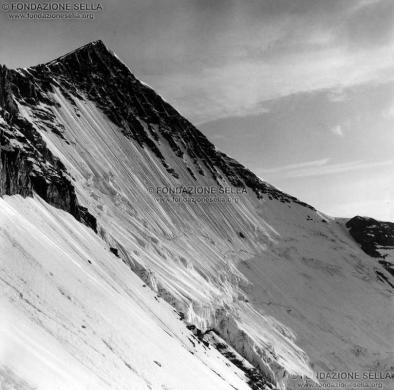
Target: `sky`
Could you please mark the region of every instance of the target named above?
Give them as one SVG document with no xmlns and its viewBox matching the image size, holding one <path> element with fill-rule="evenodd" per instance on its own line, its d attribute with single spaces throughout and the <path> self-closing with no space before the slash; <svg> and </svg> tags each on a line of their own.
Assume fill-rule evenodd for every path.
<svg viewBox="0 0 394 390">
<path fill-rule="evenodd" d="M 151 86 L 202 131 L 223 151 L 237 159 L 266 181 L 331 215 L 345 217 L 365 215 L 394 222 L 394 0 L 135 0 L 82 2 L 102 10 L 94 11 L 94 19 L 10 20 L 12 12 L 4 10 L 4 1 L 0 0 L 0 63 L 12 67 L 25 67 L 50 60 L 93 40 L 102 39 L 131 69 L 136 76 Z M 43 5 L 47 0 L 34 1 Z M 8 1 L 8 6 L 19 1 Z"/>
</svg>

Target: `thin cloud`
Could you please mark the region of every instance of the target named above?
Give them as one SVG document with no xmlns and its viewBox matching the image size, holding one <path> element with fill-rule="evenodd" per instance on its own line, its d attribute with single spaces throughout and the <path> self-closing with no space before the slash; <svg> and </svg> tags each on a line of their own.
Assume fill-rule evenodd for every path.
<svg viewBox="0 0 394 390">
<path fill-rule="evenodd" d="M 276 173 L 289 171 L 298 169 L 303 168 L 316 167 L 320 167 L 326 164 L 329 160 L 328 158 L 324 158 L 324 159 L 309 161 L 292 164 L 279 167 L 271 168 L 260 170 L 260 172 L 264 174 L 271 173 Z"/>
<path fill-rule="evenodd" d="M 341 126 L 339 125 L 337 125 L 333 127 L 330 130 L 332 133 L 340 137 L 343 137 L 344 135 L 344 133 Z"/>
<path fill-rule="evenodd" d="M 394 117 L 394 103 L 382 112 L 382 116 L 387 119 L 393 119 Z"/>
<path fill-rule="evenodd" d="M 326 166 L 314 167 L 301 169 L 288 172 L 287 177 L 292 178 L 296 178 L 316 176 L 329 175 L 342 173 L 352 171 L 359 170 L 363 170 L 394 165 L 394 160 L 386 160 L 388 161 L 373 162 L 369 162 L 357 161 L 345 163 L 324 165 Z"/>
<path fill-rule="evenodd" d="M 292 164 L 278 167 L 260 170 L 260 176 L 264 177 L 289 178 L 301 178 L 318 176 L 338 174 L 351 171 L 363 170 L 394 165 L 394 160 L 390 160 L 374 162 L 366 162 L 361 160 L 334 164 L 328 164 L 329 160 L 328 158 L 317 160 Z"/>
<path fill-rule="evenodd" d="M 151 83 L 187 116 L 198 124 L 232 116 L 240 117 L 258 114 L 264 102 L 292 94 L 333 88 L 333 92 L 328 98 L 332 101 L 340 102 L 345 99 L 344 90 L 348 87 L 370 82 L 387 81 L 387 75 L 393 71 L 392 54 L 394 46 L 392 15 L 390 2 L 357 0 L 351 1 L 278 1 L 274 8 L 270 1 L 234 2 L 234 7 L 225 12 L 213 13 L 217 19 L 216 29 L 211 29 L 212 38 L 201 43 L 204 50 L 191 37 L 195 49 L 186 63 L 182 62 L 182 70 L 171 73 L 151 75 Z M 202 57 L 191 59 L 196 53 L 203 53 Z M 186 58 L 176 53 L 171 58 Z M 233 23 L 235 13 L 237 22 Z M 151 63 L 159 65 L 157 61 Z"/>
<path fill-rule="evenodd" d="M 245 116 L 261 112 L 264 102 L 297 93 L 310 92 L 332 88 L 340 85 L 345 88 L 363 84 L 392 80 L 393 76 L 388 76 L 393 69 L 391 50 L 385 48 L 371 52 L 360 52 L 356 54 L 350 54 L 337 49 L 332 49 L 317 53 L 304 53 L 292 55 L 274 63 L 244 59 L 218 67 L 209 67 L 193 74 L 185 73 L 179 73 L 161 77 L 150 84 L 158 86 L 158 90 L 166 96 L 170 102 L 179 107 L 180 111 L 197 123 L 206 122 L 226 117 Z"/>
</svg>

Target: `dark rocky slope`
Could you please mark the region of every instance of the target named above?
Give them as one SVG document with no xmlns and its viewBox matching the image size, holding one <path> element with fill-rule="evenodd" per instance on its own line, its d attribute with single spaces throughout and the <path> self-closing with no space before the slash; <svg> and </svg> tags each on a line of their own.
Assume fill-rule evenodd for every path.
<svg viewBox="0 0 394 390">
<path fill-rule="evenodd" d="M 378 221 L 372 218 L 357 216 L 348 221 L 345 225 L 349 228 L 349 232 L 355 240 L 368 255 L 379 259 L 378 263 L 382 266 L 383 270 L 375 270 L 378 279 L 382 282 L 387 284 L 394 289 L 394 264 L 387 258 L 387 254 L 383 253 L 385 250 L 394 249 L 394 223 Z"/>
<path fill-rule="evenodd" d="M 394 248 L 394 223 L 378 221 L 372 218 L 357 216 L 349 220 L 346 224 L 352 237 L 360 244 L 362 249 L 368 254 L 373 257 L 384 257 L 379 251 L 379 248 L 389 247 Z"/>
<path fill-rule="evenodd" d="M 42 138 L 31 123 L 20 114 L 18 106 L 13 96 L 21 97 L 21 93 L 32 102 L 39 101 L 40 93 L 32 80 L 26 80 L 16 71 L 1 67 L 0 72 L 0 196 L 11 195 L 32 196 L 34 191 L 51 205 L 71 213 L 78 221 L 82 222 L 96 231 L 96 221 L 86 208 L 78 204 L 74 188 L 64 166 L 58 158 L 54 156 L 46 146 Z M 41 98 L 46 99 L 42 94 Z"/>
</svg>

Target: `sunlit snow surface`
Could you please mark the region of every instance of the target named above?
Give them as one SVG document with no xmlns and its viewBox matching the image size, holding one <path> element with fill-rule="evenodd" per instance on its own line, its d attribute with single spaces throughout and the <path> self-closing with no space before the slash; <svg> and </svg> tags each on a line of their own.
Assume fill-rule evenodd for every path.
<svg viewBox="0 0 394 390">
<path fill-rule="evenodd" d="M 38 199 L 23 199 L 19 196 L 0 199 L 0 236 L 2 260 L 0 271 L 1 301 L 0 334 L 0 389 L 62 389 L 66 390 L 81 389 L 233 389 L 230 384 L 241 390 L 248 388 L 243 374 L 214 349 L 205 347 L 198 343 L 173 309 L 152 291 L 121 261 L 109 252 L 102 241 L 89 229 L 79 223 L 71 216 L 50 206 Z"/>
<path fill-rule="evenodd" d="M 185 327 L 168 304 L 154 299 L 155 292 L 141 286 L 144 282 L 185 315 L 185 320 L 203 329 L 214 328 L 242 354 L 281 384 L 285 382 L 285 372 L 313 377 L 314 371 L 380 369 L 389 369 L 392 359 L 393 323 L 392 294 L 387 286 L 377 281 L 375 273 L 376 261 L 363 253 L 347 232 L 342 223 L 295 203 L 288 204 L 273 200 L 258 200 L 251 190 L 238 196 L 238 203 L 193 204 L 158 201 L 155 190 L 162 186 L 197 185 L 186 168 L 194 169 L 192 162 L 175 155 L 162 137 L 159 146 L 169 166 L 179 174 L 179 179 L 172 177 L 153 154 L 130 140 L 89 101 L 75 99 L 74 107 L 58 91 L 55 96 L 60 108 L 51 108 L 64 128 L 63 135 L 69 144 L 49 130 L 40 132 L 52 152 L 62 160 L 72 177 L 80 203 L 97 217 L 101 239 L 65 213 L 48 207 L 37 199 L 8 198 L 1 201 L 1 215 L 9 224 L 1 224 L 1 246 L 6 245 L 8 256 L 2 266 L 2 281 L 7 291 L 1 325 L 9 337 L 2 337 L 1 360 L 7 362 L 17 380 L 27 378 L 39 389 L 101 388 L 140 389 L 219 389 L 231 385 L 239 389 L 245 388 L 245 379 L 232 366 L 230 370 L 216 352 L 200 349 L 192 356 Z M 204 177 L 195 172 L 199 186 L 218 186 L 207 171 Z M 122 260 L 108 252 L 109 246 L 117 248 Z M 17 355 L 18 347 L 28 363 L 22 364 Z M 30 115 L 28 107 L 19 106 L 27 119 Z"/>
</svg>

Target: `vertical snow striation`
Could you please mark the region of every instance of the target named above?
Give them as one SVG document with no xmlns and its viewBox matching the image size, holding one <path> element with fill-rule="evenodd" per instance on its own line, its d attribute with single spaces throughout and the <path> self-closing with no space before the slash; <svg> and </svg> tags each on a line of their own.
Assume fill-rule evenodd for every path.
<svg viewBox="0 0 394 390">
<path fill-rule="evenodd" d="M 249 390 L 248 379 L 243 371 L 223 357 L 217 350 L 203 344 L 187 329 L 177 313 L 151 290 L 122 262 L 109 251 L 105 244 L 92 230 L 77 222 L 70 214 L 50 206 L 39 197 L 6 196 L 0 199 L 0 247 L 1 251 L 0 274 L 0 389 L 5 390 L 157 390 Z"/>
<path fill-rule="evenodd" d="M 237 300 L 244 295 L 240 287 L 243 277 L 229 259 L 244 258 L 251 246 L 256 249 L 251 235 L 247 241 L 241 231 L 250 229 L 257 221 L 250 210 L 235 210 L 227 205 L 215 215 L 215 206 L 193 208 L 183 204 L 179 211 L 161 205 L 152 198 L 145 200 L 146 205 L 142 206 L 141 200 L 148 185 L 173 185 L 182 183 L 250 188 L 254 194 L 251 199 L 261 199 L 263 193 L 284 203 L 303 203 L 262 182 L 248 170 L 216 149 L 200 132 L 154 92 L 135 78 L 126 66 L 109 51 L 100 40 L 48 63 L 27 69 L 6 70 L 4 92 L 4 144 L 16 149 L 24 164 L 18 162 L 16 175 L 6 164 L 2 172 L 12 172 L 12 177 L 25 178 L 13 191 L 5 188 L 4 194 L 30 195 L 34 192 L 53 205 L 70 212 L 78 219 L 93 227 L 110 245 L 117 254 L 155 290 L 185 314 L 187 321 L 205 329 L 213 325 L 219 331 L 272 381 L 281 385 L 285 370 L 260 344 L 242 329 L 237 311 Z M 311 375 L 306 355 L 291 341 L 284 351 L 290 361 L 296 360 L 294 370 Z M 206 232 L 189 254 L 183 250 L 195 244 L 190 239 L 191 230 L 188 225 L 195 222 Z M 263 340 L 281 344 L 283 337 L 274 327 L 267 330 Z M 206 242 L 208 236 L 226 238 L 231 243 L 216 249 Z M 139 256 L 135 239 L 145 247 L 146 234 L 151 235 L 154 244 Z M 127 148 L 127 157 L 122 161 L 124 151 L 115 157 L 114 143 Z M 104 141 L 105 149 L 92 161 L 92 153 L 102 147 Z M 88 207 L 90 212 L 78 204 L 73 185 L 81 202 Z M 170 260 L 164 270 L 161 255 Z M 231 244 L 234 235 L 238 244 L 236 250 Z M 242 219 L 231 227 L 236 215 Z M 146 215 L 139 216 L 141 205 L 145 210 Z M 116 188 L 121 182 L 124 187 L 120 193 Z M 195 256 L 198 264 L 194 264 L 189 255 Z M 139 225 L 146 216 L 150 221 Z M 230 232 L 223 231 L 223 226 L 230 228 Z M 234 215 L 229 222 L 227 213 Z M 137 170 L 131 174 L 134 163 Z M 182 237 L 184 229 L 190 232 Z M 229 253 L 222 257 L 221 250 Z"/>
<path fill-rule="evenodd" d="M 200 162 L 219 185 L 223 176 L 233 185 L 237 187 L 249 187 L 261 198 L 265 193 L 268 197 L 278 199 L 285 203 L 295 202 L 312 209 L 312 207 L 262 181 L 250 171 L 236 161 L 216 150 L 214 145 L 186 119 L 179 114 L 176 110 L 145 84 L 141 83 L 119 59 L 99 40 L 48 63 L 30 68 L 29 72 L 45 90 L 53 91 L 53 87 L 58 87 L 63 95 L 73 104 L 73 98 L 79 99 L 83 95 L 93 102 L 106 114 L 108 118 L 122 130 L 126 136 L 136 141 L 139 145 L 148 147 L 160 160 L 169 173 L 177 176 L 176 171 L 169 167 L 157 143 L 159 135 L 166 139 L 174 153 L 180 158 L 185 152 L 194 162 L 200 175 L 204 175 Z"/>
</svg>

